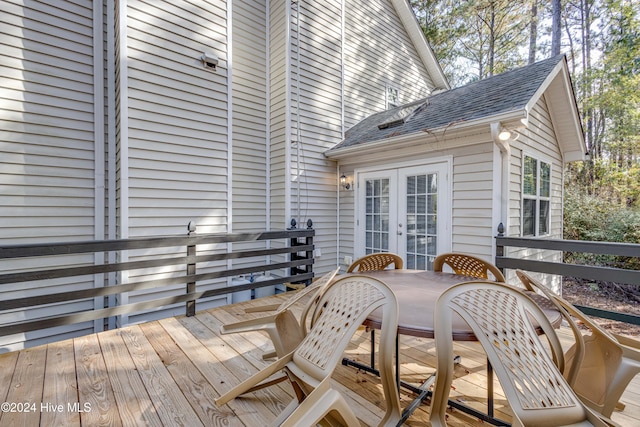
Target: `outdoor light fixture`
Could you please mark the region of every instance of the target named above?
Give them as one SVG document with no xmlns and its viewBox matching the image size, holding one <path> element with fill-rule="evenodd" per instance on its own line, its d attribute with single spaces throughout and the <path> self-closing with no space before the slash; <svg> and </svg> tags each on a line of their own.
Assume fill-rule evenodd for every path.
<svg viewBox="0 0 640 427">
<path fill-rule="evenodd" d="M 498 135 L 498 138 L 502 141 L 506 141 L 510 139 L 511 137 L 511 132 L 508 130 L 503 128 Z"/>
<path fill-rule="evenodd" d="M 202 61 L 204 69 L 209 69 L 213 71 L 216 71 L 219 60 L 217 56 L 215 54 L 211 54 L 203 53 L 200 59 Z"/>
<path fill-rule="evenodd" d="M 345 190 L 351 190 L 352 188 L 351 183 L 347 176 L 343 173 L 340 177 L 340 181 L 341 187 Z"/>
</svg>

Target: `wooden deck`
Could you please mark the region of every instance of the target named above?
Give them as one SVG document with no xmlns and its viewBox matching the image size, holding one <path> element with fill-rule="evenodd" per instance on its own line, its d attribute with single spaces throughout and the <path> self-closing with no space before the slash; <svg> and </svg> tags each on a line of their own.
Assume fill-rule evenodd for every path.
<svg viewBox="0 0 640 427">
<path fill-rule="evenodd" d="M 268 424 L 291 398 L 291 390 L 287 382 L 236 400 L 218 409 L 213 403 L 213 399 L 265 364 L 260 355 L 270 346 L 266 335 L 257 332 L 219 336 L 220 325 L 246 317 L 243 307 L 254 304 L 253 301 L 200 312 L 194 317 L 170 318 L 0 355 L 0 393 L 3 398 L 0 426 L 99 426 L 104 425 L 199 426 L 258 426 Z M 348 398 L 362 425 L 376 425 L 382 413 L 381 407 L 382 395 L 377 378 L 350 367 L 339 366 L 334 376 L 338 386 Z M 462 357 L 452 393 L 472 405 L 482 408 L 486 404 L 485 358 L 478 343 L 455 343 L 455 351 Z M 417 383 L 429 375 L 435 362 L 434 342 L 430 340 L 401 337 L 401 369 L 403 379 Z M 640 378 L 636 378 L 623 397 L 627 409 L 613 414 L 613 419 L 624 426 L 640 426 Z M 369 335 L 363 331 L 353 339 L 348 352 L 350 357 L 366 362 L 369 357 Z M 476 426 L 482 423 L 455 410 L 448 419 L 451 426 Z M 428 426 L 428 405 L 422 405 L 406 423 L 411 426 Z M 496 410 L 499 417 L 510 420 L 509 409 L 497 383 Z M 402 406 L 409 405 L 411 396 L 402 394 Z M 570 332 L 562 331 L 567 343 Z M 273 301 L 262 299 L 259 304 Z"/>
</svg>

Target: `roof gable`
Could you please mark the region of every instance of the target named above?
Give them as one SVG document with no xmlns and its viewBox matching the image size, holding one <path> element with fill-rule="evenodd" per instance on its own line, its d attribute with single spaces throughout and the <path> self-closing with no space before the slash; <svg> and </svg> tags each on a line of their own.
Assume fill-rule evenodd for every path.
<svg viewBox="0 0 640 427">
<path fill-rule="evenodd" d="M 387 140 L 391 138 L 459 126 L 463 124 L 488 123 L 508 115 L 527 117 L 528 112 L 543 94 L 547 93 L 552 106 L 551 113 L 563 151 L 584 153 L 584 142 L 577 108 L 564 56 L 560 55 L 543 61 L 453 89 L 435 94 L 423 100 L 371 115 L 354 126 L 346 132 L 344 140 L 326 153 L 329 157 L 338 152 L 374 142 Z"/>
<path fill-rule="evenodd" d="M 391 0 L 391 1 L 416 49 L 425 67 L 429 73 L 436 88 L 443 89 L 449 89 L 450 85 L 423 32 L 408 1 L 409 0 Z"/>
</svg>

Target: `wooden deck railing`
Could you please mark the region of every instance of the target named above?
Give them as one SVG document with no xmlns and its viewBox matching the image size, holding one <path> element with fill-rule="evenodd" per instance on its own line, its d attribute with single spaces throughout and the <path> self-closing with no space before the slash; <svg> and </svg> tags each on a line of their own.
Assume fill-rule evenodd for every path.
<svg viewBox="0 0 640 427">
<path fill-rule="evenodd" d="M 0 261 L 26 259 L 37 265 L 38 259 L 55 260 L 55 256 L 77 254 L 101 254 L 98 258 L 106 261 L 89 265 L 40 269 L 10 273 L 0 274 L 0 290 L 16 290 L 28 282 L 41 281 L 90 275 L 104 275 L 103 285 L 85 289 L 0 300 L 0 315 L 13 313 L 17 310 L 26 310 L 43 305 L 98 298 L 136 291 L 165 288 L 181 284 L 185 285 L 185 292 L 178 295 L 84 311 L 29 320 L 0 324 L 0 336 L 4 336 L 133 313 L 178 303 L 185 303 L 187 316 L 194 315 L 196 308 L 196 301 L 200 299 L 289 282 L 299 283 L 310 282 L 313 276 L 313 238 L 315 233 L 309 221 L 307 229 L 290 229 L 283 231 L 197 235 L 192 232 L 193 226 L 187 236 L 162 237 L 20 245 L 0 246 Z M 225 286 L 197 292 L 196 284 L 203 281 L 267 272 L 275 272 L 273 279 L 233 286 Z M 104 274 L 140 269 L 149 269 L 185 265 L 185 269 L 172 275 L 131 282 L 118 283 L 117 274 Z M 162 256 L 125 262 L 108 261 L 116 258 L 108 254 L 151 248 L 166 248 Z M 287 261 L 267 263 L 250 259 L 239 268 L 228 268 L 228 264 L 220 261 L 257 257 L 263 261 L 269 256 L 278 256 Z M 261 248 L 229 251 L 230 243 L 241 243 L 245 246 L 258 241 L 272 241 L 272 245 L 262 244 Z M 166 252 L 173 253 L 178 247 L 183 247 L 183 255 L 167 256 Z M 197 249 L 206 245 L 201 255 Z"/>
<path fill-rule="evenodd" d="M 557 262 L 513 258 L 505 256 L 505 247 L 512 247 L 549 250 L 567 252 L 574 252 L 631 257 L 640 257 L 640 244 L 586 241 L 509 237 L 502 236 L 500 230 L 496 240 L 496 254 L 495 265 L 501 269 L 520 269 L 530 271 L 598 281 L 614 282 L 623 286 L 640 286 L 640 271 L 592 265 L 585 265 Z M 636 325 L 640 325 L 640 316 L 586 306 L 577 306 L 587 314 L 594 316 Z"/>
</svg>

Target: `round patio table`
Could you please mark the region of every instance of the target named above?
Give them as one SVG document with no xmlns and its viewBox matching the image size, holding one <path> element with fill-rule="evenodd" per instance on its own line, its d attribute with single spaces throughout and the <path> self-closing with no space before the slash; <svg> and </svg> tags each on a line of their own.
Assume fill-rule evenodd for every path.
<svg viewBox="0 0 640 427">
<path fill-rule="evenodd" d="M 444 291 L 456 284 L 463 282 L 486 280 L 475 277 L 458 275 L 451 273 L 404 269 L 369 271 L 361 273 L 348 273 L 353 275 L 373 277 L 387 284 L 394 293 L 398 302 L 399 309 L 398 334 L 427 338 L 434 338 L 434 312 L 437 299 Z M 483 413 L 454 400 L 449 401 L 450 405 L 493 425 L 506 426 L 510 424 L 493 416 L 493 370 L 488 362 L 487 367 L 488 389 L 488 413 Z M 399 385 L 412 391 L 419 396 L 404 410 L 401 423 L 405 421 L 431 392 L 429 388 L 435 378 L 434 374 L 419 387 L 399 380 L 399 347 L 396 342 L 396 375 Z M 370 366 L 345 358 L 342 364 L 353 366 L 368 372 L 380 375 L 375 368 L 374 347 L 374 330 L 381 327 L 381 313 L 378 309 L 370 315 L 363 324 L 372 330 L 372 346 Z M 562 315 L 550 300 L 539 294 L 519 288 L 539 305 L 554 327 L 560 327 Z M 477 341 L 473 332 L 463 319 L 454 313 L 452 321 L 452 340 L 457 341 Z M 458 364 L 460 359 L 456 356 Z"/>
<path fill-rule="evenodd" d="M 381 280 L 390 287 L 396 296 L 399 307 L 398 334 L 427 338 L 434 338 L 434 316 L 435 304 L 439 296 L 446 290 L 457 283 L 482 280 L 475 277 L 463 276 L 450 273 L 419 270 L 399 269 L 395 270 L 370 271 L 358 275 L 369 276 Z M 519 288 L 535 301 L 556 328 L 560 326 L 562 319 L 562 315 L 550 300 L 539 294 Z M 477 341 L 473 332 L 462 318 L 454 315 L 452 328 L 454 341 Z M 381 325 L 381 313 L 377 311 L 370 315 L 364 324 L 370 328 L 379 329 Z"/>
</svg>

